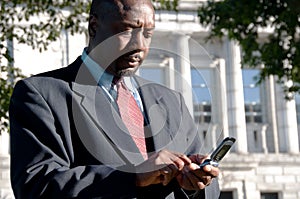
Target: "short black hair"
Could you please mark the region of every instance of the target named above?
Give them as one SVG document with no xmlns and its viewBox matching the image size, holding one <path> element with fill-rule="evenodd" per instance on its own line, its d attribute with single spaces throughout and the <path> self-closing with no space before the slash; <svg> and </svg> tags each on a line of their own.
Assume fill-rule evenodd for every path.
<svg viewBox="0 0 300 199">
<path fill-rule="evenodd" d="M 90 11 L 90 16 L 94 16 L 101 20 L 105 20 L 107 18 L 113 18 L 118 19 L 122 18 L 122 11 L 127 10 L 127 11 L 131 9 L 130 6 L 127 5 L 126 0 L 92 0 Z M 143 0 L 145 1 L 149 1 L 152 6 L 151 1 L 152 0 Z M 139 2 L 141 0 L 136 0 L 136 2 Z"/>
<path fill-rule="evenodd" d="M 116 17 L 119 13 L 119 9 L 120 9 L 116 0 L 92 0 L 90 11 L 90 16 L 92 15 L 97 17 L 101 19 L 105 19 L 105 17 L 111 17 L 115 16 Z"/>
</svg>

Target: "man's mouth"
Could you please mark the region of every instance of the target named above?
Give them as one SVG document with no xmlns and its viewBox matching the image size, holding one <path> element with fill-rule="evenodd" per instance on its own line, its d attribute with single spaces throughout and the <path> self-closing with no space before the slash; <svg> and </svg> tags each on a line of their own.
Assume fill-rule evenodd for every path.
<svg viewBox="0 0 300 199">
<path fill-rule="evenodd" d="M 116 64 L 117 70 L 116 70 L 119 76 L 129 76 L 134 74 L 139 67 L 143 61 L 143 58 L 141 54 L 139 53 L 133 53 L 129 54 L 129 53 L 122 56 L 118 59 Z"/>
<path fill-rule="evenodd" d="M 142 61 L 142 57 L 138 54 L 134 54 L 132 55 L 124 56 L 123 58 L 127 63 L 130 67 L 134 67 L 139 66 Z"/>
<path fill-rule="evenodd" d="M 130 62 L 140 62 L 142 58 L 141 57 L 139 54 L 135 54 L 133 55 L 125 56 L 124 59 Z"/>
</svg>

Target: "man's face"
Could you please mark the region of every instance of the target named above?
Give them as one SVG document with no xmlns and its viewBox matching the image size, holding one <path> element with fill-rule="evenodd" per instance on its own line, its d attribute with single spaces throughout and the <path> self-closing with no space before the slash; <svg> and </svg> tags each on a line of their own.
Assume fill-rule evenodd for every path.
<svg viewBox="0 0 300 199">
<path fill-rule="evenodd" d="M 110 73 L 117 76 L 131 75 L 134 74 L 145 58 L 148 53 L 155 24 L 153 8 L 149 0 L 126 0 L 122 2 L 115 0 L 113 4 L 116 4 L 119 10 L 114 11 L 106 17 L 105 15 L 102 19 L 98 19 L 95 36 L 92 41 L 94 46 L 91 55 L 96 61 Z"/>
</svg>

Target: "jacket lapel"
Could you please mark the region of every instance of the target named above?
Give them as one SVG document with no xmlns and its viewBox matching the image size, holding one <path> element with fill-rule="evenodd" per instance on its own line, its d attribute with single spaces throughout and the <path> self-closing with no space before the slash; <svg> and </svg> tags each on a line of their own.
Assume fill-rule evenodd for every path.
<svg viewBox="0 0 300 199">
<path fill-rule="evenodd" d="M 72 83 L 72 88 L 74 92 L 74 99 L 76 104 L 78 104 L 78 108 L 87 115 L 91 119 L 87 122 L 86 126 L 94 126 L 98 128 L 86 133 L 90 133 L 93 140 L 88 139 L 88 142 L 97 142 L 98 144 L 91 145 L 97 148 L 90 149 L 96 152 L 97 159 L 102 158 L 103 154 L 99 154 L 104 147 L 99 145 L 103 145 L 103 143 L 110 144 L 111 146 L 107 148 L 112 148 L 114 154 L 120 157 L 116 159 L 120 159 L 119 163 L 134 164 L 138 164 L 143 161 L 143 158 L 131 137 L 128 131 L 118 113 L 105 95 L 101 88 L 94 82 L 94 85 L 88 84 L 83 84 L 81 79 L 91 78 L 91 75 L 89 73 L 89 77 L 86 75 L 76 78 L 80 81 Z M 87 69 L 83 65 L 79 71 L 79 75 L 81 74 L 87 74 Z M 89 143 L 85 143 L 85 145 L 90 145 Z M 102 162 L 104 160 L 98 160 Z M 99 148 L 99 150 L 95 149 Z"/>
</svg>

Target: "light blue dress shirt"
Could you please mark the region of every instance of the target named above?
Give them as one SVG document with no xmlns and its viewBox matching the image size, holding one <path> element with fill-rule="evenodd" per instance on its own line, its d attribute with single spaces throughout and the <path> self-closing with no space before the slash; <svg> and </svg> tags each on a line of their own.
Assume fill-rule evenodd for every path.
<svg viewBox="0 0 300 199">
<path fill-rule="evenodd" d="M 89 56 L 88 55 L 85 48 L 83 51 L 81 58 L 83 62 L 87 67 L 93 77 L 104 92 L 110 101 L 112 103 L 116 104 L 116 95 L 117 89 L 115 84 L 112 88 L 112 83 L 114 76 L 104 71 L 104 69 Z M 136 81 L 131 77 L 124 77 L 124 82 L 125 84 L 132 94 L 138 105 L 143 114 L 144 114 L 142 101 L 139 93 L 137 89 L 138 86 Z"/>
</svg>

